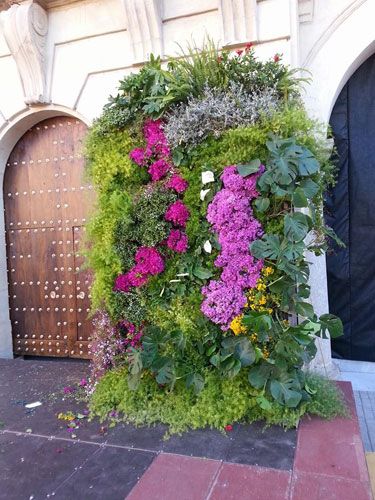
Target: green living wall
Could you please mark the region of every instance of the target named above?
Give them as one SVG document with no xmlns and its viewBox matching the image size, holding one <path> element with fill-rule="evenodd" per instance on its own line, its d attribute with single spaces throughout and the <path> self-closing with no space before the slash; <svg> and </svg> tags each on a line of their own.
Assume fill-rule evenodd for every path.
<svg viewBox="0 0 375 500">
<path fill-rule="evenodd" d="M 299 96 L 300 81 L 278 56 L 263 63 L 256 58 L 251 44 L 235 52 L 219 51 L 210 42 L 201 50 L 191 48 L 189 53 L 164 65 L 153 57 L 139 72 L 126 77 L 90 131 L 87 143 L 88 173 L 98 193 L 96 211 L 89 225 L 88 265 L 95 271 L 92 298 L 95 331 L 92 343 L 91 410 L 103 419 L 111 415 L 139 424 L 165 422 L 175 431 L 208 425 L 221 428 L 233 421 L 263 419 L 272 424 L 295 425 L 305 411 L 329 417 L 343 411 L 340 396 L 330 383 L 301 370 L 316 355 L 315 336 L 340 335 L 342 328 L 340 320 L 329 314 L 317 317 L 310 302 L 309 272 L 306 250 L 322 255 L 333 232 L 324 225 L 320 209 L 324 191 L 335 179 L 321 126 L 307 116 Z"/>
</svg>

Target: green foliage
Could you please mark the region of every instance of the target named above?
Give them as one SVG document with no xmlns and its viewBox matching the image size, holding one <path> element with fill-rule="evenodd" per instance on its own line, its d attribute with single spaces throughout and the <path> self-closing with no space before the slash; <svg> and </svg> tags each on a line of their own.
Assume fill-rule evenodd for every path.
<svg viewBox="0 0 375 500">
<path fill-rule="evenodd" d="M 246 370 L 241 371 L 239 375 L 233 379 L 222 379 L 214 372 L 206 370 L 204 374 L 205 382 L 204 386 L 199 378 L 191 379 L 191 385 L 188 389 L 185 384 L 177 381 L 172 392 L 159 386 L 155 379 L 145 373 L 137 391 L 129 389 L 125 369 L 109 371 L 99 382 L 91 401 L 90 409 L 93 416 L 99 416 L 102 420 L 106 419 L 111 411 L 120 411 L 122 420 L 137 425 L 151 425 L 160 422 L 169 425 L 169 433 L 180 433 L 189 429 L 211 427 L 223 430 L 226 425 L 236 422 L 250 422 L 261 420 L 267 425 L 278 424 L 288 428 L 297 426 L 300 419 L 306 413 L 332 419 L 337 416 L 346 416 L 347 412 L 342 394 L 333 382 L 314 375 L 306 375 L 305 386 L 311 395 L 296 408 L 286 406 L 264 395 L 263 391 L 255 389 L 248 384 Z M 200 390 L 194 392 L 194 385 L 198 385 Z M 285 387 L 280 391 L 289 390 L 289 386 Z"/>
<path fill-rule="evenodd" d="M 120 82 L 119 92 L 115 97 L 111 96 L 102 116 L 96 123 L 97 134 L 106 135 L 115 130 L 121 130 L 133 122 L 141 114 L 155 119 L 163 115 L 171 106 L 187 100 L 189 96 L 200 96 L 206 86 L 218 89 L 226 89 L 231 82 L 240 84 L 247 93 L 261 92 L 266 89 L 275 89 L 280 96 L 287 100 L 291 97 L 297 96 L 300 84 L 304 79 L 296 77 L 296 71 L 289 69 L 277 60 L 271 60 L 264 62 L 256 58 L 252 49 L 248 48 L 239 56 L 225 50 L 221 52 L 212 40 L 208 38 L 201 49 L 194 44 L 189 44 L 186 52 L 180 46 L 180 53 L 178 57 L 169 61 L 166 69 L 162 67 L 160 58 L 151 55 L 150 61 L 145 64 L 136 74 L 132 73 Z"/>
</svg>

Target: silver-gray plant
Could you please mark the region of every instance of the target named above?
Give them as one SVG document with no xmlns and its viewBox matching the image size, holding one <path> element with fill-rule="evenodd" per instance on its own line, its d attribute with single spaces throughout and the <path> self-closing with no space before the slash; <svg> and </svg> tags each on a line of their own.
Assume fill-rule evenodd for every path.
<svg viewBox="0 0 375 500">
<path fill-rule="evenodd" d="M 279 103 L 279 99 L 275 90 L 270 88 L 256 93 L 244 93 L 242 86 L 232 82 L 227 90 L 207 88 L 206 86 L 202 98 L 190 97 L 187 103 L 178 105 L 166 115 L 166 122 L 164 130 L 169 143 L 173 148 L 182 145 L 196 146 L 211 134 L 217 138 L 227 129 L 232 128 L 245 127 L 253 124 L 262 116 L 269 116 L 277 110 Z"/>
</svg>

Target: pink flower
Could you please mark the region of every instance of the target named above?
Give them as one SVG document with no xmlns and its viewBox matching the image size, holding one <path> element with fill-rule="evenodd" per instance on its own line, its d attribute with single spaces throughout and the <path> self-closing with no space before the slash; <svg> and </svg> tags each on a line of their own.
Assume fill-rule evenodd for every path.
<svg viewBox="0 0 375 500">
<path fill-rule="evenodd" d="M 64 394 L 70 394 L 74 392 L 75 391 L 74 387 L 69 386 L 65 386 L 63 390 Z"/>
<path fill-rule="evenodd" d="M 187 181 L 177 174 L 173 174 L 171 178 L 168 181 L 166 185 L 169 189 L 173 189 L 174 190 L 178 193 L 182 193 L 187 189 L 189 185 Z"/>
<path fill-rule="evenodd" d="M 139 271 L 145 274 L 149 274 L 154 275 L 158 274 L 164 271 L 164 263 L 163 259 L 157 249 L 150 247 L 140 247 L 137 251 L 135 256 L 136 266 Z"/>
<path fill-rule="evenodd" d="M 242 56 L 243 50 L 239 50 L 241 49 L 237 50 L 236 49 L 236 53 L 240 58 L 241 54 Z"/>
<path fill-rule="evenodd" d="M 130 159 L 134 161 L 137 165 L 142 166 L 145 164 L 145 160 L 146 160 L 145 156 L 145 152 L 143 148 L 136 148 L 132 150 L 129 155 Z"/>
<path fill-rule="evenodd" d="M 82 378 L 78 385 L 81 387 L 83 387 L 87 386 L 87 382 L 88 383 L 86 379 L 84 378 Z"/>
<path fill-rule="evenodd" d="M 153 182 L 158 181 L 164 177 L 167 173 L 171 167 L 169 163 L 165 160 L 163 159 L 159 159 L 152 163 L 148 170 L 149 173 Z"/>
<path fill-rule="evenodd" d="M 168 237 L 167 242 L 167 246 L 172 250 L 178 253 L 185 253 L 188 247 L 188 239 L 187 235 L 183 232 L 179 230 L 175 229 L 172 229 Z"/>
<path fill-rule="evenodd" d="M 114 291 L 127 292 L 130 290 L 131 286 L 127 273 L 125 274 L 118 275 L 115 281 L 114 287 Z"/>
<path fill-rule="evenodd" d="M 233 430 L 233 426 L 229 424 L 224 427 L 225 431 L 229 432 Z"/>
<path fill-rule="evenodd" d="M 190 215 L 189 211 L 182 201 L 178 200 L 171 205 L 170 205 L 165 214 L 165 220 L 173 223 L 174 225 L 184 227 L 186 226 L 186 223 Z"/>
<path fill-rule="evenodd" d="M 142 271 L 144 270 L 136 265 L 129 271 L 126 274 L 128 278 L 130 285 L 134 287 L 139 287 L 143 285 L 147 282 L 148 278 L 147 274 Z"/>
</svg>

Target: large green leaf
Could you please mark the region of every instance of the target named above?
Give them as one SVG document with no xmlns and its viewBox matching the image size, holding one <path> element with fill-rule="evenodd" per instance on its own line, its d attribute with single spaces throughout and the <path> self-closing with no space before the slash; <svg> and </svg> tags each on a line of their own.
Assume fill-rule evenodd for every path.
<svg viewBox="0 0 375 500">
<path fill-rule="evenodd" d="M 310 220 L 308 216 L 299 212 L 295 212 L 297 213 L 287 214 L 284 218 L 284 233 L 287 238 L 292 241 L 298 242 L 304 239 L 309 231 L 310 227 Z"/>
<path fill-rule="evenodd" d="M 234 354 L 235 358 L 239 360 L 242 366 L 249 366 L 254 363 L 256 357 L 254 349 L 251 343 L 248 338 L 244 337 L 238 339 L 235 347 Z"/>
<path fill-rule="evenodd" d="M 202 375 L 198 373 L 192 373 L 194 374 L 189 374 L 186 379 L 186 384 L 187 388 L 192 387 L 195 393 L 198 394 L 203 388 L 205 383 L 204 379 Z"/>
<path fill-rule="evenodd" d="M 157 370 L 156 379 L 157 383 L 162 385 L 167 384 L 169 385 L 174 383 L 176 378 L 175 372 L 175 368 L 171 360 L 163 358 L 163 364 L 161 360 L 158 364 L 161 365 Z M 160 360 L 162 359 L 161 357 Z"/>
<path fill-rule="evenodd" d="M 314 310 L 312 305 L 311 304 L 306 302 L 300 301 L 301 302 L 296 302 L 295 307 L 296 313 L 304 317 L 309 318 L 313 318 L 314 314 Z"/>
<path fill-rule="evenodd" d="M 273 259 L 277 259 L 280 251 L 280 239 L 278 235 L 272 234 L 264 235 L 262 239 L 254 241 L 250 246 L 250 251 L 253 256 L 259 259 L 268 258 Z"/>
<path fill-rule="evenodd" d="M 255 200 L 254 204 L 256 208 L 259 212 L 264 212 L 269 208 L 270 202 L 269 198 L 262 197 Z"/>
<path fill-rule="evenodd" d="M 129 369 L 129 370 L 132 375 L 135 375 L 139 374 L 142 370 L 143 366 L 142 357 L 142 352 L 137 350 L 133 348 L 132 347 L 128 355 Z"/>
<path fill-rule="evenodd" d="M 343 325 L 341 319 L 331 314 L 322 314 L 319 318 L 321 325 L 321 331 L 323 336 L 325 336 L 327 330 L 333 339 L 340 336 L 343 334 Z"/>
<path fill-rule="evenodd" d="M 297 187 L 294 191 L 292 195 L 292 202 L 295 207 L 299 208 L 303 208 L 308 206 L 308 201 L 304 191 L 301 187 Z"/>
<path fill-rule="evenodd" d="M 198 278 L 204 280 L 205 280 L 211 277 L 212 276 L 212 272 L 209 269 L 201 267 L 202 266 L 198 266 L 193 269 L 193 275 Z"/>
<path fill-rule="evenodd" d="M 311 199 L 318 193 L 319 189 L 319 185 L 311 179 L 307 178 L 301 181 L 300 186 L 303 190 L 305 194 L 305 196 L 309 199 Z"/>
<path fill-rule="evenodd" d="M 298 160 L 298 170 L 300 175 L 306 177 L 316 173 L 319 171 L 319 163 L 314 156 L 311 151 L 306 148 L 302 148 L 303 151 L 299 154 L 297 154 Z"/>
<path fill-rule="evenodd" d="M 299 386 L 293 378 L 281 381 L 277 380 L 272 380 L 270 384 L 270 391 L 275 400 L 281 404 L 291 408 L 297 407 L 300 402 L 302 398 L 302 394 Z"/>
<path fill-rule="evenodd" d="M 245 177 L 251 174 L 258 172 L 261 163 L 259 159 L 254 159 L 249 162 L 249 163 L 237 165 L 237 170 L 239 174 L 243 177 Z"/>
<path fill-rule="evenodd" d="M 248 380 L 250 384 L 254 387 L 258 389 L 262 389 L 265 385 L 270 377 L 273 369 L 273 367 L 267 363 L 262 363 L 249 369 Z"/>
</svg>

